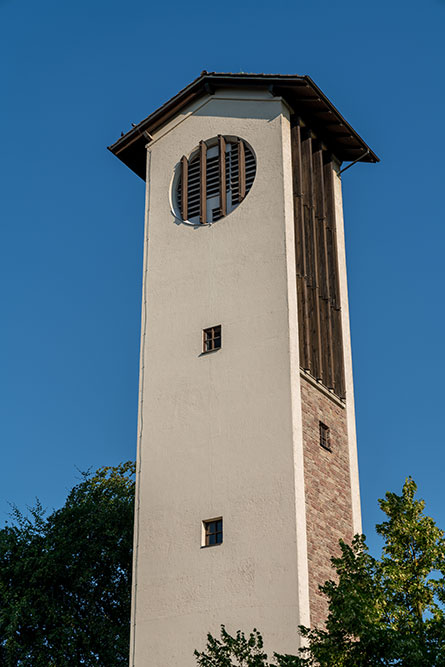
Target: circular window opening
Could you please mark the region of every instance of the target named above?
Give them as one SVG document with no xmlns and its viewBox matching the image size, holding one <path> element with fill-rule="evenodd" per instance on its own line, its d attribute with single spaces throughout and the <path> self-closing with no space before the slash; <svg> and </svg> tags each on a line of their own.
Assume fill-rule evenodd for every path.
<svg viewBox="0 0 445 667">
<path fill-rule="evenodd" d="M 174 195 L 178 216 L 184 221 L 194 224 L 205 224 L 214 222 L 224 217 L 234 210 L 243 200 L 251 189 L 256 173 L 256 160 L 252 150 L 242 139 L 220 135 L 212 139 L 202 141 L 189 157 L 183 156 L 178 167 L 178 174 L 174 181 Z"/>
</svg>

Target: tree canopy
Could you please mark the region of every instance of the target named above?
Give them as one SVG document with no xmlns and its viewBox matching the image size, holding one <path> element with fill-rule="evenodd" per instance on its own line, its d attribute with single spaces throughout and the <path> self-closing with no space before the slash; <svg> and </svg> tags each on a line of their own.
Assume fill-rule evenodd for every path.
<svg viewBox="0 0 445 667">
<path fill-rule="evenodd" d="M 341 542 L 341 556 L 331 561 L 337 577 L 320 587 L 328 601 L 329 611 L 325 627 L 312 629 L 301 626 L 299 631 L 306 644 L 295 656 L 274 655 L 272 663 L 264 652 L 262 638 L 257 629 L 247 637 L 241 632 L 233 637 L 222 627 L 220 640 L 208 635 L 207 649 L 203 652 L 195 651 L 198 667 L 380 667 L 384 666 L 415 667 L 445 667 L 445 545 L 444 532 L 438 528 L 432 518 L 424 515 L 424 502 L 415 498 L 417 488 L 412 478 L 407 478 L 400 495 L 389 492 L 378 502 L 387 519 L 375 527 L 384 542 L 380 560 L 369 555 L 364 536 L 355 536 L 351 545 Z"/>
<path fill-rule="evenodd" d="M 70 492 L 64 506 L 47 516 L 39 502 L 25 516 L 16 508 L 13 512 L 13 523 L 0 530 L 0 664 L 6 667 L 66 667 L 76 665 L 111 667 L 128 664 L 131 581 L 134 489 L 134 463 L 128 462 L 115 467 L 104 467 L 91 474 L 83 474 L 81 480 Z"/>
</svg>

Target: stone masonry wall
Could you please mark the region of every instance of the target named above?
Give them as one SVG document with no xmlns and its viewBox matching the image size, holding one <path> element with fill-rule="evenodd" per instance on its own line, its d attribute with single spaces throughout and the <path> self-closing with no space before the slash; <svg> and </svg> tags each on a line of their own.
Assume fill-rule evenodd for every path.
<svg viewBox="0 0 445 667">
<path fill-rule="evenodd" d="M 346 414 L 346 409 L 337 404 L 302 376 L 301 381 L 304 459 L 308 555 L 311 627 L 323 625 L 327 615 L 327 603 L 318 590 L 318 586 L 334 576 L 330 561 L 331 557 L 339 554 L 339 538 L 350 541 L 353 534 L 350 476 Z M 320 422 L 329 427 L 331 452 L 320 446 Z"/>
</svg>

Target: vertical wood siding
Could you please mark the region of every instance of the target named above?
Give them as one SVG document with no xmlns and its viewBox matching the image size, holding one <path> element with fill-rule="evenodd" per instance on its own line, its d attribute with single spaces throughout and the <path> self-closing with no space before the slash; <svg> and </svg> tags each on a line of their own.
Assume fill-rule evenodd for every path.
<svg viewBox="0 0 445 667">
<path fill-rule="evenodd" d="M 294 209 L 299 330 L 300 364 L 309 373 L 343 399 L 345 391 L 338 266 L 335 219 L 334 181 L 332 157 L 313 136 L 309 129 L 301 126 L 299 120 L 294 118 L 291 125 Z"/>
</svg>

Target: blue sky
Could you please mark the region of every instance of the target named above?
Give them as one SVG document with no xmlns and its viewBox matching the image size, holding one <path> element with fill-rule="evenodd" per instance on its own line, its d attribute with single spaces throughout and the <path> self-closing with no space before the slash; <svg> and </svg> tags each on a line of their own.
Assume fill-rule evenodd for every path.
<svg viewBox="0 0 445 667">
<path fill-rule="evenodd" d="M 0 0 L 1 152 L 1 342 L 0 427 L 1 431 L 0 518 L 5 522 L 11 501 L 23 508 L 38 496 L 47 508 L 59 507 L 81 471 L 135 458 L 144 194 L 144 184 L 105 149 L 108 145 L 197 76 L 203 70 L 309 74 L 381 158 L 381 165 L 355 165 L 343 178 L 358 434 L 364 528 L 374 548 L 373 526 L 381 517 L 376 501 L 387 490 L 399 490 L 406 475 L 413 475 L 427 504 L 427 510 L 445 529 L 444 476 L 445 454 L 444 403 L 445 371 L 443 294 L 444 244 L 444 52 L 445 0 L 361 3 L 354 1 L 203 2 L 161 3 L 78 0 L 74 2 Z"/>
</svg>

